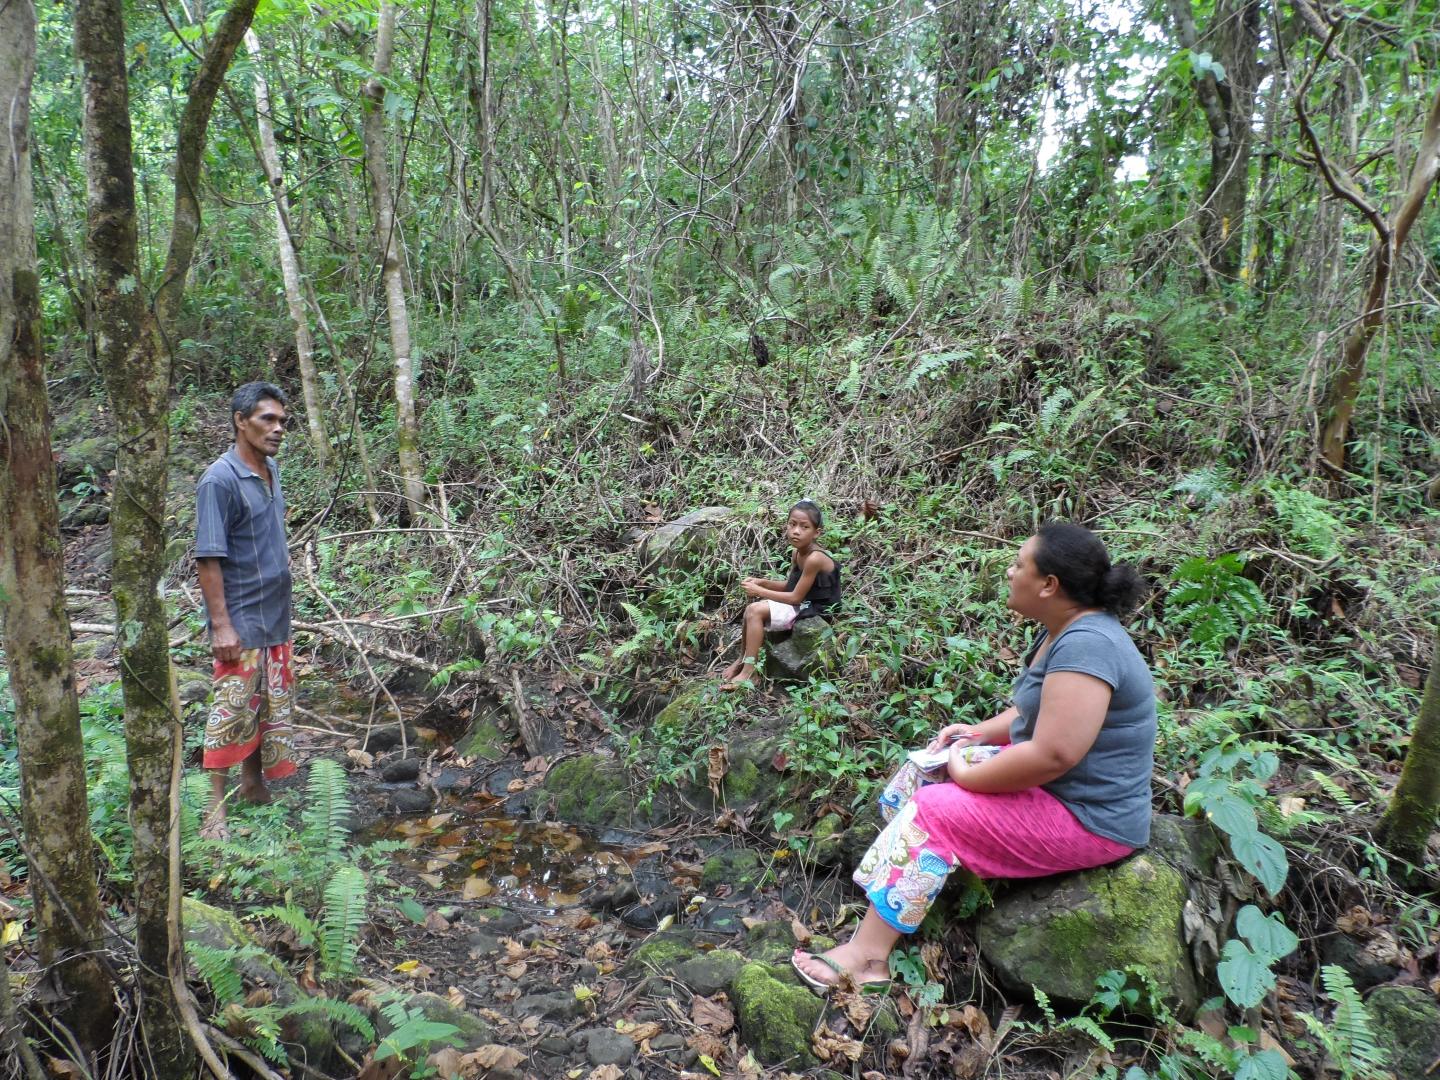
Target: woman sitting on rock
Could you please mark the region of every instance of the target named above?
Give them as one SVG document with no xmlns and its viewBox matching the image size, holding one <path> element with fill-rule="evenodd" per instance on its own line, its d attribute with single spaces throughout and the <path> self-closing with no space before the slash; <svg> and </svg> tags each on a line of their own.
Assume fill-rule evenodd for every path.
<svg viewBox="0 0 1440 1080">
<path fill-rule="evenodd" d="M 887 823 L 853 875 L 871 902 L 851 940 L 821 955 L 797 950 L 791 961 L 806 983 L 822 991 L 847 977 L 859 986 L 889 982 L 888 956 L 900 936 L 916 931 L 952 869 L 960 865 L 985 878 L 1037 877 L 1107 864 L 1148 843 L 1156 711 L 1152 674 L 1117 617 L 1132 609 L 1146 589 L 1136 570 L 1127 565 L 1113 565 L 1102 542 L 1089 530 L 1071 523 L 1050 523 L 1024 542 L 1008 571 L 1008 607 L 1043 627 L 1031 646 L 1013 690 L 1013 706 L 979 725 L 953 724 L 942 729 L 927 749 L 949 749 L 948 764 L 927 776 L 907 762 L 880 797 Z"/>
</svg>

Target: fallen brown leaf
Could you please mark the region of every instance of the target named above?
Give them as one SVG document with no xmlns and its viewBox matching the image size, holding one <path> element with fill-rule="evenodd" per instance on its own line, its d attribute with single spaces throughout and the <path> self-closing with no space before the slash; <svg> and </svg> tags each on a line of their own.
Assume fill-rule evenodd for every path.
<svg viewBox="0 0 1440 1080">
<path fill-rule="evenodd" d="M 602 1065 L 597 1067 L 588 1074 L 587 1080 L 619 1080 L 624 1074 L 620 1068 L 613 1064 Z"/>
<path fill-rule="evenodd" d="M 707 769 L 708 783 L 712 794 L 716 799 L 720 798 L 720 786 L 728 771 L 728 761 L 726 749 L 723 745 L 717 745 L 709 748 L 707 756 Z"/>
<path fill-rule="evenodd" d="M 483 1071 L 499 1069 L 517 1069 L 526 1061 L 526 1055 L 517 1049 L 499 1044 L 485 1044 L 462 1057 L 461 1062 L 466 1071 L 473 1068 Z"/>
<path fill-rule="evenodd" d="M 726 1033 L 734 1027 L 735 1021 L 734 1015 L 728 1006 L 728 1000 L 721 994 L 712 999 L 697 995 L 692 998 L 692 1020 L 698 1026 L 718 1035 Z"/>
<path fill-rule="evenodd" d="M 862 1043 L 822 1026 L 812 1036 L 812 1049 L 821 1060 L 828 1061 L 843 1058 L 851 1062 L 858 1061 L 865 1049 Z"/>
<path fill-rule="evenodd" d="M 448 1078 L 461 1075 L 463 1070 L 462 1056 L 458 1050 L 452 1047 L 445 1047 L 426 1056 L 425 1063 L 435 1069 L 439 1077 Z"/>
<path fill-rule="evenodd" d="M 621 1021 L 617 1026 L 617 1030 L 628 1036 L 637 1043 L 653 1038 L 662 1033 L 663 1029 L 659 1024 L 654 1022 L 632 1023 Z"/>
<path fill-rule="evenodd" d="M 813 935 L 809 929 L 796 917 L 791 917 L 789 925 L 796 942 L 799 947 L 804 948 L 809 944 Z"/>
<path fill-rule="evenodd" d="M 425 920 L 423 924 L 423 928 L 428 931 L 437 932 L 442 932 L 450 929 L 450 922 L 436 910 L 432 910 L 428 912 Z"/>
<path fill-rule="evenodd" d="M 472 876 L 467 878 L 462 888 L 462 899 L 468 901 L 483 898 L 490 895 L 494 892 L 494 886 L 486 879 Z"/>
<path fill-rule="evenodd" d="M 447 990 L 446 998 L 450 1005 L 458 1010 L 462 1010 L 466 1008 L 466 1000 L 463 992 L 457 987 L 452 985 Z"/>
</svg>

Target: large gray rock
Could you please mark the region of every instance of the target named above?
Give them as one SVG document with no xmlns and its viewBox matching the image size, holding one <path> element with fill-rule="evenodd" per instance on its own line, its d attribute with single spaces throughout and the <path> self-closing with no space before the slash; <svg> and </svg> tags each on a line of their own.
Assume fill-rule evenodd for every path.
<svg viewBox="0 0 1440 1080">
<path fill-rule="evenodd" d="M 639 552 L 639 562 L 642 573 L 664 568 L 687 568 L 693 566 L 702 552 L 708 547 L 711 532 L 719 525 L 729 520 L 733 513 L 729 507 L 713 506 L 695 510 L 656 529 L 642 542 Z"/>
<path fill-rule="evenodd" d="M 776 682 L 803 683 L 826 668 L 834 653 L 835 632 L 824 617 L 812 617 L 797 621 L 791 631 L 766 631 L 765 674 Z"/>
<path fill-rule="evenodd" d="M 495 1030 L 484 1020 L 467 1011 L 457 1008 L 446 999 L 432 992 L 423 992 L 412 995 L 406 1002 L 406 1009 L 411 1015 L 420 1014 L 428 1021 L 455 1026 L 457 1030 L 453 1037 L 464 1050 L 471 1051 L 495 1041 Z M 377 1018 L 376 1031 L 382 1039 L 392 1033 L 395 1028 L 383 1011 Z"/>
<path fill-rule="evenodd" d="M 1162 815 L 1155 818 L 1150 846 L 1113 866 L 1013 884 L 996 893 L 995 906 L 981 916 L 978 926 L 980 950 L 1004 984 L 1016 989 L 1039 988 L 1051 997 L 1075 1003 L 1089 1000 L 1099 975 L 1131 965 L 1144 966 L 1182 1020 L 1193 1015 L 1202 995 L 1191 950 L 1198 932 L 1199 909 L 1212 907 L 1203 884 L 1214 877 L 1208 866 L 1218 849 L 1207 825 Z"/>
<path fill-rule="evenodd" d="M 1433 1080 L 1433 1063 L 1440 1059 L 1440 1008 L 1433 995 L 1418 987 L 1384 986 L 1373 991 L 1365 1001 L 1372 1018 L 1377 1043 L 1389 1051 L 1389 1066 L 1396 1080 Z"/>
</svg>

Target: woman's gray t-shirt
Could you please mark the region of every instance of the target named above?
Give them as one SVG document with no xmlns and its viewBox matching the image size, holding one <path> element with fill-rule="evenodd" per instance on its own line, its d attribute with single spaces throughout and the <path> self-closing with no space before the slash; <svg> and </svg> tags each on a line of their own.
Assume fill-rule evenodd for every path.
<svg viewBox="0 0 1440 1080">
<path fill-rule="evenodd" d="M 1078 764 L 1062 776 L 1041 786 L 1065 804 L 1088 831 L 1134 848 L 1148 844 L 1151 814 L 1151 781 L 1157 721 L 1153 678 L 1145 661 L 1119 621 L 1107 613 L 1093 613 L 1081 616 L 1064 629 L 1042 657 L 1032 659 L 1047 637 L 1043 630 L 1026 656 L 1029 662 L 1015 682 L 1012 699 L 1020 715 L 1011 723 L 1011 742 L 1018 743 L 1032 739 L 1040 707 L 1043 680 L 1048 673 L 1063 671 L 1079 672 L 1097 678 L 1113 688 L 1110 705 L 1094 744 Z"/>
</svg>

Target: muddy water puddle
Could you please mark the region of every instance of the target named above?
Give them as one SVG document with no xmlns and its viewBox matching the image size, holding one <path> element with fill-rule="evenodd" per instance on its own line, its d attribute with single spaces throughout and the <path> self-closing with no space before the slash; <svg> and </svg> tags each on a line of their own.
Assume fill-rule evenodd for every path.
<svg viewBox="0 0 1440 1080">
<path fill-rule="evenodd" d="M 393 854 L 397 864 L 413 872 L 432 889 L 456 892 L 462 900 L 522 900 L 549 908 L 574 906 L 589 887 L 631 877 L 633 863 L 665 849 L 665 844 L 630 846 L 606 843 L 559 823 L 526 821 L 504 815 L 502 800 L 470 799 L 465 808 L 383 822 L 366 831 L 363 840 L 398 840 L 407 845 Z"/>
</svg>

